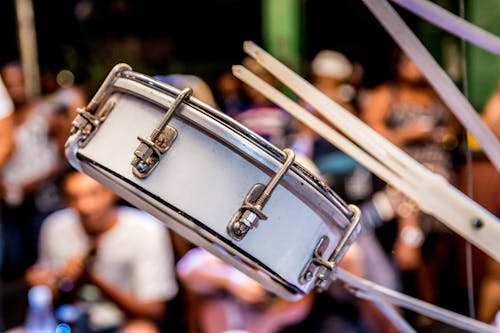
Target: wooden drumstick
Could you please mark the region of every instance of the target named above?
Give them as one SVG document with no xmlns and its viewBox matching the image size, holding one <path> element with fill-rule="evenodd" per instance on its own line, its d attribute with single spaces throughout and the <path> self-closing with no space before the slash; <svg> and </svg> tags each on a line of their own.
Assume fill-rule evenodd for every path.
<svg viewBox="0 0 500 333">
<path fill-rule="evenodd" d="M 357 160 L 364 165 L 370 165 L 376 174 L 380 175 L 385 181 L 398 184 L 398 188 L 404 188 L 406 191 L 415 191 L 410 185 L 403 181 L 401 176 L 388 169 L 378 161 L 347 139 L 344 136 L 299 105 L 241 65 L 235 65 L 232 69 L 235 76 L 252 87 L 259 86 L 259 91 L 273 102 L 279 105 L 289 112 L 294 117 L 315 131 L 333 145 L 337 146 L 342 150 Z"/>
<path fill-rule="evenodd" d="M 421 168 L 420 164 L 416 165 L 414 160 L 407 154 L 381 136 L 370 127 L 364 123 L 348 111 L 325 95 L 308 82 L 271 56 L 253 42 L 248 41 L 244 43 L 244 50 L 281 81 L 286 83 L 295 93 L 312 106 L 326 119 L 333 125 L 342 130 L 343 133 L 377 158 L 386 163 L 388 167 L 395 170 L 402 175 L 408 177 L 410 181 L 417 183 L 424 179 L 429 177 L 431 172 L 425 168 Z"/>
</svg>

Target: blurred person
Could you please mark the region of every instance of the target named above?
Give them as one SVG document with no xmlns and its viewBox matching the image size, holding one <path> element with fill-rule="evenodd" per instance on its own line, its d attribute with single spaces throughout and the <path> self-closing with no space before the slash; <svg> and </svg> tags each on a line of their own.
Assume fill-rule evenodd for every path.
<svg viewBox="0 0 500 333">
<path fill-rule="evenodd" d="M 382 182 L 374 176 L 365 168 L 348 155 L 317 134 L 311 129 L 301 124 L 294 138 L 292 149 L 299 151 L 312 159 L 329 185 L 346 201 L 352 203 L 360 203 L 382 186 Z M 342 53 L 332 50 L 320 50 L 310 63 L 309 80 L 318 90 L 351 113 L 358 116 L 357 103 L 357 91 L 353 82 L 361 80 L 353 77 L 359 76 L 360 69 L 355 70 L 356 66 Z M 327 123 L 326 119 L 309 105 L 304 107 Z"/>
<path fill-rule="evenodd" d="M 500 263 L 489 257 L 482 255 L 480 263 L 481 263 L 484 270 L 483 274 L 479 282 L 477 301 L 477 319 L 484 322 L 494 325 L 496 327 L 500 328 Z"/>
<path fill-rule="evenodd" d="M 40 98 L 31 98 L 26 95 L 24 78 L 20 64 L 16 62 L 11 62 L 2 67 L 1 72 L 5 80 L 6 87 L 14 103 L 14 134 L 15 146 L 13 151 L 2 171 L 2 186 L 5 192 L 4 203 L 6 210 L 14 210 L 14 214 L 23 210 L 34 214 L 48 212 L 54 209 L 53 205 L 60 204 L 51 202 L 49 186 L 50 180 L 62 170 L 61 164 L 62 160 L 57 153 L 57 146 L 50 136 L 50 124 L 48 120 L 52 111 L 49 105 Z"/>
<path fill-rule="evenodd" d="M 286 302 L 277 301 L 275 297 L 270 297 L 266 291 L 256 282 L 214 256 L 177 235 L 172 233 L 178 260 L 177 270 L 180 274 L 181 284 L 180 288 L 185 302 L 187 327 L 188 332 L 215 332 L 219 333 L 231 328 L 244 327 L 251 328 L 250 332 L 272 332 L 288 323 L 298 321 L 307 314 L 307 303 L 300 303 L 293 307 L 288 307 Z M 179 89 L 192 88 L 194 97 L 218 109 L 214 95 L 204 80 L 194 75 L 186 74 L 170 74 L 168 75 L 157 75 L 153 77 Z M 223 272 L 232 272 L 232 277 L 238 277 L 239 281 L 233 280 L 235 284 L 230 286 L 228 281 L 225 285 L 222 276 Z M 225 287 L 229 287 L 233 293 L 224 299 L 218 297 L 214 298 L 214 294 L 225 293 Z M 204 291 L 200 290 L 201 286 L 205 286 Z"/>
<path fill-rule="evenodd" d="M 175 276 L 174 259 L 168 231 L 156 220 L 149 215 L 132 207 L 116 205 L 118 198 L 109 190 L 87 175 L 72 170 L 64 177 L 64 191 L 68 207 L 52 214 L 45 220 L 41 230 L 39 260 L 25 275 L 29 286 L 43 284 L 49 286 L 53 291 L 57 305 L 74 304 L 83 311 L 87 332 L 113 332 L 119 330 L 127 332 L 139 331 L 139 327 L 157 328 L 166 315 L 168 301 L 176 295 L 178 288 Z"/>
<path fill-rule="evenodd" d="M 399 53 L 396 64 L 395 81 L 381 84 L 366 96 L 362 111 L 362 118 L 372 128 L 387 139 L 405 151 L 424 166 L 446 178 L 451 183 L 456 183 L 456 150 L 459 146 L 460 138 L 460 125 L 425 79 L 416 65 L 403 53 Z M 459 299 L 464 294 L 459 292 L 460 287 L 448 281 L 457 281 L 455 276 L 458 268 L 455 254 L 457 238 L 445 225 L 431 216 L 420 211 L 414 203 L 406 198 L 397 209 L 397 223 L 398 235 L 393 243 L 394 258 L 403 275 L 404 290 L 428 302 L 463 312 L 464 301 Z M 423 325 L 433 324 L 427 319 L 419 315 L 416 319 Z"/>
<path fill-rule="evenodd" d="M 354 111 L 352 102 L 354 98 L 354 93 L 353 86 L 348 83 L 353 73 L 353 66 L 350 60 L 341 53 L 333 50 L 321 50 L 312 60 L 309 67 L 309 79 L 310 83 L 332 100 L 351 112 Z M 299 123 L 299 130 L 296 136 L 292 147 L 300 151 L 315 160 L 317 155 L 322 154 L 322 149 L 329 150 L 333 149 L 332 145 L 319 136 L 311 129 Z M 309 104 L 305 104 L 304 107 L 321 119 L 326 122 L 325 118 Z"/>
<path fill-rule="evenodd" d="M 177 263 L 177 272 L 182 283 L 196 298 L 197 306 L 195 315 L 194 332 L 207 333 L 218 333 L 230 330 L 243 330 L 254 333 L 268 333 L 279 332 L 287 327 L 300 322 L 308 315 L 311 307 L 312 294 L 307 296 L 296 302 L 287 301 L 270 294 L 259 283 L 204 249 L 197 247 L 187 252 L 183 258 Z"/>
<path fill-rule="evenodd" d="M 361 231 L 356 240 L 350 247 L 339 266 L 354 275 L 394 290 L 400 290 L 401 286 L 398 272 L 387 254 L 375 232 L 378 228 L 394 219 L 395 211 L 402 199 L 398 193 L 387 188 L 383 188 L 375 193 L 358 205 L 361 211 Z M 364 333 L 381 333 L 398 331 L 393 322 L 372 302 L 355 296 L 350 286 L 342 283 L 332 283 L 326 291 L 315 295 L 312 309 L 308 316 L 303 323 L 285 333 L 301 332 L 330 333 L 341 332 Z M 396 311 L 403 314 L 401 310 L 395 306 Z"/>
<path fill-rule="evenodd" d="M 177 272 L 181 282 L 196 298 L 197 305 L 193 332 L 214 333 L 237 329 L 254 333 L 293 332 L 396 332 L 394 325 L 372 302 L 357 298 L 349 291 L 349 287 L 334 282 L 325 293 L 317 294 L 314 290 L 298 301 L 284 300 L 267 291 L 259 283 L 202 248 L 197 247 L 190 250 L 177 264 Z M 340 263 L 340 267 L 354 274 L 380 283 L 394 289 L 396 276 L 387 261 L 381 261 L 385 256 L 372 234 L 365 233 L 360 240 L 353 243 Z"/>
<path fill-rule="evenodd" d="M 37 255 L 37 243 L 40 227 L 44 217 L 62 206 L 62 202 L 57 185 L 54 180 L 64 167 L 65 162 L 58 153 L 57 145 L 49 134 L 50 125 L 48 120 L 51 110 L 48 104 L 38 97 L 29 97 L 26 91 L 25 80 L 21 65 L 17 62 L 10 62 L 3 65 L 0 69 L 0 73 L 10 97 L 14 103 L 13 122 L 14 148 L 0 171 L 0 186 L 3 192 L 1 206 L 3 234 L 2 268 L 1 275 L 3 286 L 2 291 L 2 303 L 10 306 L 2 306 L 2 310 L 6 327 L 14 325 L 23 319 L 26 305 L 22 300 L 23 288 L 22 278 L 26 269 L 35 262 Z"/>
<path fill-rule="evenodd" d="M 399 289 L 399 277 L 385 250 L 374 232 L 387 222 L 391 221 L 394 215 L 393 206 L 399 198 L 385 188 L 385 184 L 351 157 L 318 135 L 311 129 L 301 126 L 292 145 L 293 149 L 301 152 L 312 159 L 317 166 L 319 174 L 334 191 L 347 202 L 357 204 L 362 210 L 362 232 L 343 264 L 347 270 L 354 274 L 393 289 Z M 317 295 L 312 312 L 309 319 L 308 330 L 316 332 L 383 332 L 395 330 L 393 326 L 377 307 L 368 301 L 358 299 L 342 286 L 333 284 L 326 293 Z M 360 85 L 362 70 L 343 54 L 333 50 L 322 50 L 311 60 L 309 81 L 321 92 L 352 114 L 358 115 L 357 104 L 357 89 Z M 304 107 L 324 121 L 324 117 L 306 103 Z"/>
<path fill-rule="evenodd" d="M 57 71 L 49 66 L 44 66 L 41 71 L 42 93 L 43 99 L 49 106 L 51 111 L 48 117 L 49 123 L 49 135 L 56 143 L 60 154 L 63 160 L 65 160 L 64 145 L 69 135 L 71 128 L 73 119 L 77 116 L 77 109 L 86 105 L 88 101 L 87 90 L 85 82 L 85 75 L 81 74 L 82 77 L 76 78 L 72 71 L 66 70 Z"/>
<path fill-rule="evenodd" d="M 350 111 L 354 112 L 353 102 L 356 96 L 356 90 L 351 82 L 355 73 L 355 67 L 351 60 L 341 53 L 333 50 L 321 50 L 316 55 L 312 61 L 310 66 L 311 76 L 310 80 L 313 85 L 331 99 Z"/>
<path fill-rule="evenodd" d="M 168 74 L 166 75 L 155 75 L 153 78 L 170 85 L 179 89 L 191 88 L 193 91 L 192 96 L 205 103 L 215 108 L 218 108 L 214 95 L 211 89 L 207 83 L 201 78 L 195 75 L 187 74 Z"/>
<path fill-rule="evenodd" d="M 245 102 L 243 92 L 243 85 L 241 81 L 233 75 L 232 71 L 225 71 L 218 76 L 216 80 L 215 87 L 216 98 L 219 102 L 220 107 L 222 112 L 229 114 L 236 114 L 244 108 Z"/>
<path fill-rule="evenodd" d="M 488 99 L 486 104 L 481 114 L 483 119 L 486 124 L 494 134 L 496 137 L 500 139 L 500 81 L 498 86 Z"/>
<path fill-rule="evenodd" d="M 227 114 L 237 121 L 279 148 L 282 149 L 289 146 L 291 134 L 295 127 L 295 121 L 287 112 L 272 102 L 259 92 L 248 85 L 243 85 L 245 104 L 241 109 L 225 110 Z M 278 81 L 252 58 L 248 57 L 243 59 L 242 64 L 248 69 L 272 86 L 279 89 L 280 86 Z"/>
<path fill-rule="evenodd" d="M 468 181 L 471 176 L 474 180 L 472 183 L 473 199 L 498 217 L 500 217 L 500 173 L 485 155 L 475 138 L 469 134 L 468 144 L 473 153 L 472 156 L 472 164 L 470 167 L 464 166 L 462 170 L 462 185 L 463 191 L 467 193 L 468 187 Z M 473 265 L 477 270 L 481 270 L 478 280 L 477 311 L 477 318 L 482 321 L 492 324 L 500 328 L 500 263 L 480 251 L 474 258 L 478 261 Z M 485 123 L 497 138 L 500 139 L 500 84 L 492 93 L 487 100 L 480 114 Z"/>
</svg>

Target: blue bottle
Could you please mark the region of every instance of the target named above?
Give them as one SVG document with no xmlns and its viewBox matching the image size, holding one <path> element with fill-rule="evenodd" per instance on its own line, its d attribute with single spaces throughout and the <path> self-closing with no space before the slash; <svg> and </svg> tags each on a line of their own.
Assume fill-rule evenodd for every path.
<svg viewBox="0 0 500 333">
<path fill-rule="evenodd" d="M 31 288 L 28 293 L 28 300 L 29 306 L 26 321 L 26 329 L 27 333 L 54 333 L 57 325 L 53 312 L 52 301 L 52 295 L 50 290 L 47 286 L 39 285 Z"/>
</svg>

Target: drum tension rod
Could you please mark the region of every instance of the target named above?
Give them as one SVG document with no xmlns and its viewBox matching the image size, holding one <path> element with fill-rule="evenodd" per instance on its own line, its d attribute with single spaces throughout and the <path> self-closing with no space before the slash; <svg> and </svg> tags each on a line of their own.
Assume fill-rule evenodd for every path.
<svg viewBox="0 0 500 333">
<path fill-rule="evenodd" d="M 227 231 L 231 238 L 237 240 L 241 240 L 245 237 L 249 230 L 257 227 L 260 220 L 266 220 L 267 217 L 262 210 L 268 201 L 272 193 L 280 181 L 293 163 L 295 156 L 294 152 L 290 149 L 286 148 L 282 151 L 284 151 L 286 158 L 282 166 L 277 171 L 275 175 L 271 179 L 267 185 L 265 185 L 258 183 L 253 186 L 247 195 L 242 205 L 234 215 L 229 223 L 227 227 Z"/>
<path fill-rule="evenodd" d="M 103 102 L 112 90 L 111 88 L 117 77 L 121 76 L 124 71 L 131 70 L 131 68 L 128 64 L 121 63 L 114 66 L 92 99 L 87 106 L 77 109 L 78 114 L 72 123 L 72 127 L 70 131 L 71 137 L 78 138 L 78 147 L 82 148 L 86 146 L 101 124 L 106 118 L 116 103 L 110 99 L 103 104 Z M 100 105 L 104 105 L 100 109 L 99 108 Z M 69 139 L 67 143 L 72 142 Z"/>
<path fill-rule="evenodd" d="M 72 136 L 78 137 L 78 146 L 81 148 L 85 147 L 88 142 L 96 132 L 100 125 L 104 121 L 111 110 L 114 107 L 115 103 L 113 100 L 108 100 L 104 105 L 98 112 L 99 113 L 95 115 L 89 112 L 87 108 L 78 108 L 77 111 L 78 114 L 72 123 L 71 132 L 70 132 Z"/>
<path fill-rule="evenodd" d="M 147 138 L 142 137 L 140 136 L 136 138 L 140 141 L 140 143 L 134 152 L 134 157 L 131 162 L 133 174 L 139 178 L 145 178 L 150 175 L 161 159 L 161 155 L 165 153 L 170 148 L 177 136 L 177 130 L 173 127 L 167 125 L 181 104 L 192 95 L 192 88 L 186 88 L 180 92 L 158 124 Z"/>
<path fill-rule="evenodd" d="M 349 207 L 353 214 L 344 234 L 335 247 L 335 248 L 327 261 L 322 257 L 327 248 L 329 243 L 329 238 L 325 235 L 320 238 L 316 246 L 312 257 L 303 270 L 299 277 L 299 281 L 301 284 L 305 284 L 309 282 L 316 276 L 315 284 L 317 291 L 321 292 L 325 290 L 331 282 L 331 275 L 345 254 L 353 240 L 353 237 L 358 235 L 359 231 L 361 213 L 359 208 L 355 205 L 350 204 Z"/>
</svg>

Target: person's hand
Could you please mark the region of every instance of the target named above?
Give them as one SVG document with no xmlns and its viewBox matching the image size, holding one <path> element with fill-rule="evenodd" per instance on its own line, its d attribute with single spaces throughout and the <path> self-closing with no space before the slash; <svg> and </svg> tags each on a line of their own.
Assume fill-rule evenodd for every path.
<svg viewBox="0 0 500 333">
<path fill-rule="evenodd" d="M 267 298 L 267 292 L 259 283 L 240 272 L 236 271 L 231 273 L 228 280 L 227 289 L 229 293 L 238 299 L 246 303 L 257 304 L 265 302 Z"/>
<path fill-rule="evenodd" d="M 26 281 L 30 286 L 41 285 L 45 285 L 52 289 L 55 287 L 57 280 L 56 275 L 52 269 L 48 265 L 42 264 L 38 264 L 29 268 L 26 273 L 25 277 Z"/>
<path fill-rule="evenodd" d="M 68 258 L 65 266 L 61 272 L 61 276 L 68 279 L 74 281 L 79 281 L 84 274 L 86 270 L 86 255 L 76 255 Z"/>
</svg>

